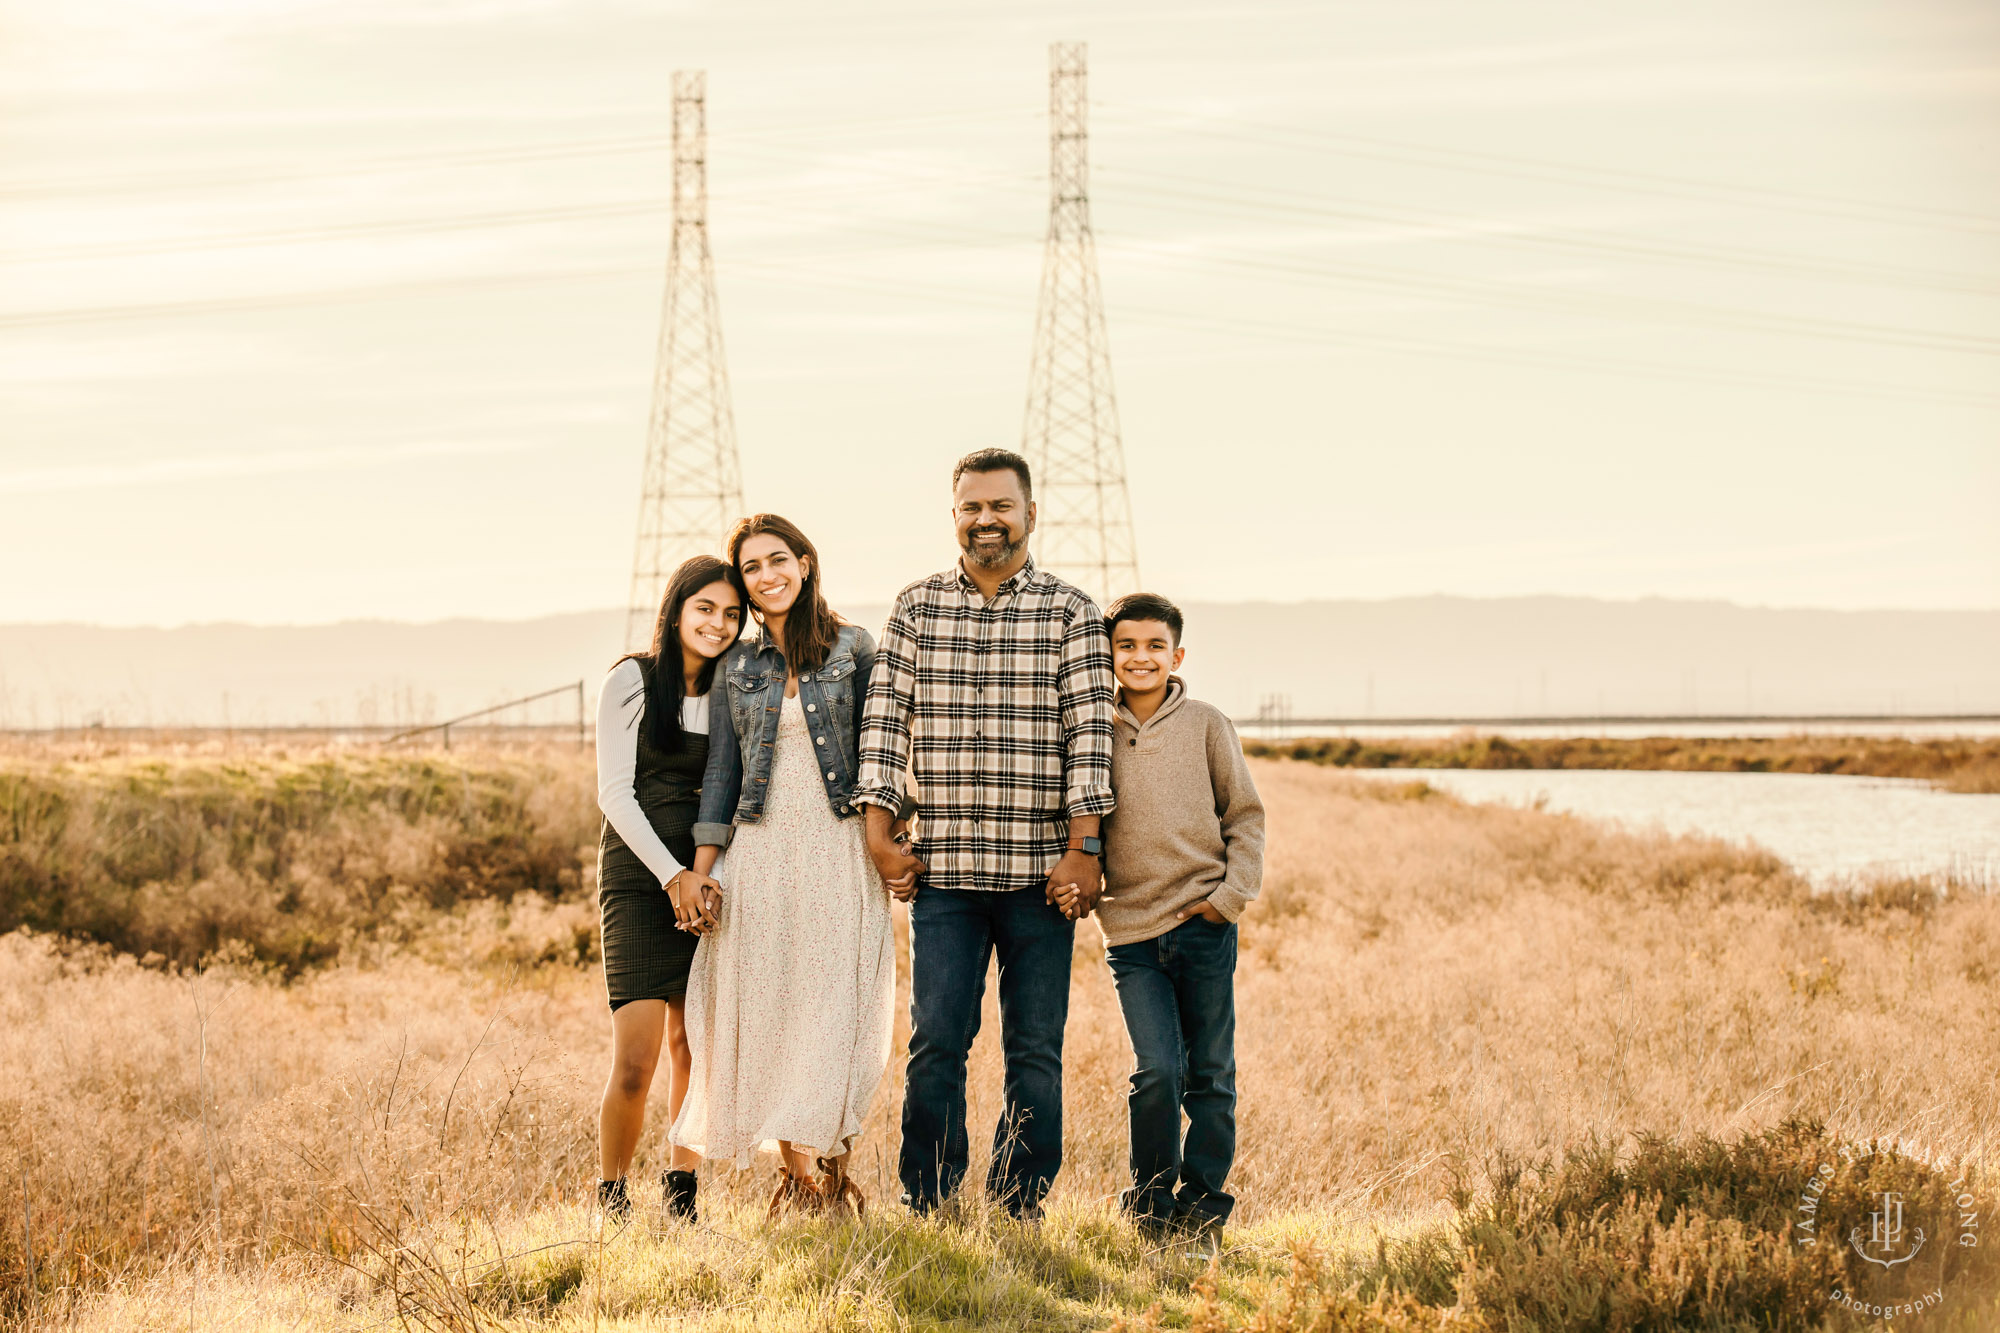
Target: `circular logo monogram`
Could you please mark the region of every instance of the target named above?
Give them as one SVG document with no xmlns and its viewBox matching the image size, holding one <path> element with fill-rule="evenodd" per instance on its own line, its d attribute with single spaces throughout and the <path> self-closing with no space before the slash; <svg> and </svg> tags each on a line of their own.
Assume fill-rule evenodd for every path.
<svg viewBox="0 0 2000 1333">
<path fill-rule="evenodd" d="M 1802 1247 L 1838 1249 L 1838 1254 L 1823 1254 L 1833 1279 L 1825 1294 L 1829 1305 L 1868 1319 L 1892 1320 L 1921 1315 L 1941 1308 L 1948 1301 L 1952 1279 L 1974 1265 L 1986 1213 L 1968 1167 L 1932 1154 L 1924 1145 L 1907 1140 L 1872 1140 L 1840 1144 L 1807 1181 L 1793 1210 L 1792 1241 Z"/>
</svg>

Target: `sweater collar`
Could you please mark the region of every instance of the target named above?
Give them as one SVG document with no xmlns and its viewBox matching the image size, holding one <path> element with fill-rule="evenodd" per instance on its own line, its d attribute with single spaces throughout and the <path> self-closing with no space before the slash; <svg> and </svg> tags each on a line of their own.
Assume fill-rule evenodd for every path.
<svg viewBox="0 0 2000 1333">
<path fill-rule="evenodd" d="M 1116 718 L 1121 722 L 1137 731 L 1142 731 L 1161 725 L 1167 717 L 1178 709 L 1187 697 L 1187 689 L 1181 678 L 1175 675 L 1170 677 L 1166 697 L 1150 719 L 1142 725 L 1124 701 L 1121 693 L 1116 706 Z"/>
</svg>

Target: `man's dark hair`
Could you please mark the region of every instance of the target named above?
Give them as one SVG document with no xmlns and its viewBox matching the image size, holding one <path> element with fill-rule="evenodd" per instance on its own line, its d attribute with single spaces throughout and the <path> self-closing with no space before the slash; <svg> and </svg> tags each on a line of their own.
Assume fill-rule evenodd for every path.
<svg viewBox="0 0 2000 1333">
<path fill-rule="evenodd" d="M 1003 470 L 1012 470 L 1020 481 L 1024 502 L 1033 502 L 1031 471 L 1027 460 L 1015 452 L 998 448 L 985 448 L 966 455 L 957 462 L 952 472 L 951 483 L 954 489 L 965 472 L 988 473 Z"/>
<path fill-rule="evenodd" d="M 1112 603 L 1105 616 L 1107 634 L 1115 636 L 1116 626 L 1123 621 L 1140 621 L 1155 620 L 1163 622 L 1170 628 L 1176 648 L 1180 645 L 1184 624 L 1184 618 L 1179 608 L 1161 595 L 1141 592 L 1122 596 Z"/>
</svg>

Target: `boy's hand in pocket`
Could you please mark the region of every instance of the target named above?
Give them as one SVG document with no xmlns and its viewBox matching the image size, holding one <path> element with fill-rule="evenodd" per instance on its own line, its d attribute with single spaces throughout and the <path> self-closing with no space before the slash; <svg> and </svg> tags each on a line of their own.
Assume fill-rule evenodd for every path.
<svg viewBox="0 0 2000 1333">
<path fill-rule="evenodd" d="M 1186 921 L 1197 916 L 1212 924 L 1221 925 L 1228 924 L 1227 919 L 1205 898 L 1191 903 L 1179 910 L 1177 914 L 1179 920 Z"/>
</svg>

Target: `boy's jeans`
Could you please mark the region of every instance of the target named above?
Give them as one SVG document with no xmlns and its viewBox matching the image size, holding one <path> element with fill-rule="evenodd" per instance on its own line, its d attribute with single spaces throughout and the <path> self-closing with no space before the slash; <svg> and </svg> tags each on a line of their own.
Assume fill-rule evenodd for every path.
<svg viewBox="0 0 2000 1333">
<path fill-rule="evenodd" d="M 1165 1222 L 1178 1212 L 1186 1222 L 1220 1224 L 1227 1220 L 1235 1200 L 1223 1188 L 1233 1161 L 1236 1137 L 1233 979 L 1239 935 L 1235 923 L 1218 925 L 1196 916 L 1154 939 L 1109 947 L 1108 960 L 1137 1061 L 1128 1097 L 1133 1187 L 1120 1196 L 1123 1206 L 1142 1220 Z M 1189 1118 L 1183 1145 L 1181 1111 Z"/>
<path fill-rule="evenodd" d="M 966 1061 L 978 1028 L 989 957 L 997 953 L 1004 1067 L 1003 1110 L 997 1125 L 986 1191 L 1012 1213 L 1031 1216 L 1038 1210 L 1060 1167 L 1062 1154 L 1062 1047 L 1067 1015 L 1075 926 L 1037 888 L 1005 891 L 952 890 L 925 885 L 912 901 L 912 1030 L 898 1170 L 908 1206 L 926 1213 L 957 1188 L 967 1170 Z"/>
</svg>

